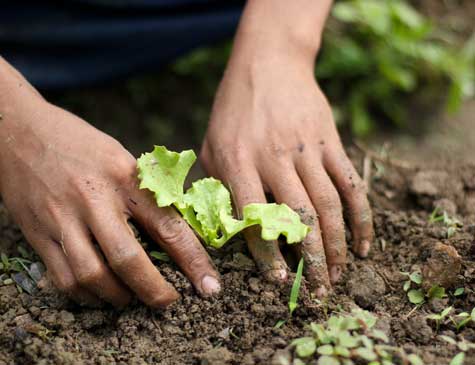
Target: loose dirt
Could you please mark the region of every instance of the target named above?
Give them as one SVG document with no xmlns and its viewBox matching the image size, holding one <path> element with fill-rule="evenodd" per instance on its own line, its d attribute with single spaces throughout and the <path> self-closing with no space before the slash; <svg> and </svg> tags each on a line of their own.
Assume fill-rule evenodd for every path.
<svg viewBox="0 0 475 365">
<path fill-rule="evenodd" d="M 224 291 L 217 299 L 204 299 L 199 297 L 185 277 L 171 264 L 156 262 L 160 270 L 182 295 L 180 302 L 164 312 L 152 310 L 137 302 L 124 310 L 119 311 L 107 306 L 93 309 L 79 307 L 60 295 L 51 287 L 43 287 L 32 294 L 20 293 L 15 285 L 0 285 L 0 364 L 280 364 L 279 358 L 292 359 L 293 353 L 288 345 L 291 339 L 302 336 L 308 331 L 306 325 L 311 322 L 323 322 L 332 311 L 358 306 L 377 314 L 380 328 L 386 332 L 393 344 L 420 355 L 427 364 L 448 364 L 456 350 L 437 338 L 439 333 L 475 342 L 475 326 L 470 324 L 458 334 L 453 333 L 453 327 L 442 325 L 438 334 L 433 323 L 425 318 L 426 314 L 439 312 L 449 305 L 454 306 L 454 311 L 470 311 L 475 305 L 475 165 L 447 166 L 438 170 L 401 170 L 389 165 L 384 165 L 384 172 L 371 180 L 371 198 L 377 239 L 367 260 L 356 259 L 350 252 L 346 273 L 328 301 L 322 302 L 312 298 L 304 282 L 299 300 L 299 306 L 290 320 L 288 314 L 289 284 L 278 287 L 265 282 L 258 273 L 241 239 L 236 239 L 223 250 L 210 252 L 222 276 Z M 402 288 L 405 277 L 401 272 L 422 271 L 425 277 L 443 281 L 448 287 L 449 297 L 428 302 L 415 311 Z M 0 251 L 18 256 L 17 246 L 26 244 L 22 235 L 10 219 L 4 207 L 0 205 Z M 434 208 L 443 205 L 464 224 L 448 239 L 447 228 L 441 223 L 429 223 L 429 217 Z M 354 149 L 351 154 L 357 165 L 362 165 L 363 155 Z M 452 295 L 454 288 L 465 287 L 465 294 L 457 297 Z M 279 319 L 288 319 L 282 327 L 274 328 Z M 468 356 L 465 364 L 475 364 L 475 357 Z"/>
</svg>

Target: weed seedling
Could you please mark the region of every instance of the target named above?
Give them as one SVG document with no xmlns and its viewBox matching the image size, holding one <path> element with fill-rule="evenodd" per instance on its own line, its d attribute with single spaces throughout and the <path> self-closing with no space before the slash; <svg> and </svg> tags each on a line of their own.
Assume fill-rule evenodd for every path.
<svg viewBox="0 0 475 365">
<path fill-rule="evenodd" d="M 460 341 L 456 341 L 456 340 L 448 336 L 445 336 L 441 335 L 440 338 L 445 341 L 452 345 L 456 346 L 460 352 L 455 355 L 452 359 L 449 365 L 463 365 L 465 359 L 466 353 L 467 351 L 475 349 L 475 344 L 472 343 L 464 340 Z"/>
<path fill-rule="evenodd" d="M 463 312 L 456 315 L 456 316 L 458 320 L 451 318 L 451 319 L 455 326 L 457 331 L 459 331 L 464 327 L 471 321 L 475 322 L 475 308 L 473 308 L 470 314 L 467 312 Z"/>
<path fill-rule="evenodd" d="M 409 301 L 413 304 L 420 306 L 426 302 L 426 300 L 430 300 L 436 298 L 442 299 L 447 296 L 444 288 L 440 286 L 436 285 L 432 286 L 426 293 L 421 287 L 422 281 L 422 275 L 417 272 L 410 273 L 402 272 L 402 274 L 407 276 L 408 280 L 405 281 L 403 285 L 403 289 L 407 294 Z M 411 288 L 414 286 L 416 288 Z"/>
<path fill-rule="evenodd" d="M 297 303 L 300 289 L 303 271 L 303 268 L 304 262 L 302 257 L 299 262 L 295 278 L 291 289 L 289 302 L 288 304 L 290 316 L 291 316 L 297 307 Z"/>
<path fill-rule="evenodd" d="M 426 317 L 427 318 L 435 321 L 436 323 L 436 332 L 438 332 L 440 327 L 440 325 L 447 317 L 452 310 L 453 309 L 451 306 L 446 308 L 439 314 L 433 314 Z"/>
<path fill-rule="evenodd" d="M 288 304 L 289 310 L 289 316 L 292 316 L 293 312 L 294 312 L 298 305 L 298 298 L 300 290 L 303 272 L 303 268 L 304 264 L 303 258 L 301 258 L 298 265 L 296 275 L 291 288 L 290 296 Z M 286 323 L 286 320 L 282 319 L 278 320 L 274 326 L 274 328 L 279 328 Z"/>
<path fill-rule="evenodd" d="M 453 217 L 449 217 L 446 211 L 445 211 L 441 214 L 439 214 L 439 208 L 435 208 L 433 212 L 431 214 L 429 218 L 429 223 L 434 223 L 441 222 L 446 226 L 447 230 L 447 238 L 451 238 L 463 225 L 460 221 Z"/>
<path fill-rule="evenodd" d="M 298 338 L 292 341 L 291 346 L 295 347 L 295 352 L 298 357 L 305 359 L 316 356 L 318 365 L 334 365 L 362 363 L 385 365 L 394 365 L 396 357 L 401 358 L 404 364 L 423 365 L 422 360 L 415 354 L 407 355 L 402 349 L 388 345 L 389 340 L 385 333 L 375 328 L 378 319 L 369 312 L 358 309 L 351 312 L 331 316 L 325 324 L 319 324 L 311 323 L 310 326 L 313 336 Z"/>
</svg>

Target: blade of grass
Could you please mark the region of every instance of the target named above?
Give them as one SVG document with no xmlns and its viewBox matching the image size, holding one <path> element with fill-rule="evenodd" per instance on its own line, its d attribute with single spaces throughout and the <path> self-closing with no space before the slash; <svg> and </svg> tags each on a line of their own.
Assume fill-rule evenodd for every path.
<svg viewBox="0 0 475 365">
<path fill-rule="evenodd" d="M 299 262 L 296 274 L 294 281 L 292 285 L 289 302 L 289 307 L 290 315 L 293 315 L 292 314 L 297 307 L 297 302 L 299 294 L 301 283 L 304 263 L 302 258 Z"/>
</svg>

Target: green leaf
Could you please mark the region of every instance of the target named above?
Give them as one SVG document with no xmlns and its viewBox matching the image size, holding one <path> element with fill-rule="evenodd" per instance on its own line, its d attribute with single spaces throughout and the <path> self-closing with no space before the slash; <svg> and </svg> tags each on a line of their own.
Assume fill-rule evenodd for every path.
<svg viewBox="0 0 475 365">
<path fill-rule="evenodd" d="M 246 205 L 243 209 L 243 218 L 247 225 L 254 225 L 259 224 L 261 227 L 261 235 L 264 240 L 276 240 L 281 234 L 285 236 L 288 244 L 300 242 L 306 237 L 310 229 L 309 227 L 301 222 L 299 215 L 285 204 L 256 204 L 258 203 Z"/>
<path fill-rule="evenodd" d="M 456 355 L 455 356 L 451 361 L 449 365 L 464 365 L 465 353 L 461 352 Z"/>
<path fill-rule="evenodd" d="M 317 352 L 321 355 L 333 355 L 334 351 L 334 349 L 332 345 L 326 344 L 328 345 L 325 345 L 318 347 Z"/>
<path fill-rule="evenodd" d="M 4 269 L 8 269 L 10 265 L 9 266 L 9 261 L 8 256 L 4 253 L 2 252 L 0 255 L 1 261 L 3 265 Z"/>
<path fill-rule="evenodd" d="M 357 20 L 359 15 L 357 10 L 354 5 L 347 2 L 339 2 L 334 5 L 333 9 L 332 14 L 335 18 L 341 21 L 348 22 L 352 22 Z"/>
<path fill-rule="evenodd" d="M 411 282 L 412 281 L 408 280 L 406 281 L 405 281 L 403 286 L 403 290 L 407 292 L 410 288 L 411 286 Z"/>
<path fill-rule="evenodd" d="M 294 312 L 297 307 L 297 302 L 299 294 L 301 283 L 303 272 L 303 268 L 304 262 L 302 257 L 299 262 L 296 274 L 291 290 L 289 302 L 288 307 L 289 305 L 290 316 Z"/>
<path fill-rule="evenodd" d="M 450 306 L 446 308 L 441 312 L 441 317 L 444 318 L 452 311 L 453 307 L 451 306 Z"/>
<path fill-rule="evenodd" d="M 165 252 L 151 251 L 150 254 L 150 256 L 156 259 L 161 261 L 168 262 L 170 261 L 170 257 Z"/>
<path fill-rule="evenodd" d="M 278 328 L 277 329 L 281 327 L 282 327 L 282 325 L 286 323 L 286 320 L 281 320 L 283 319 L 279 320 L 278 320 L 274 326 L 274 328 Z"/>
<path fill-rule="evenodd" d="M 414 354 L 409 354 L 407 358 L 409 361 L 411 365 L 424 365 L 423 361 L 422 360 L 418 355 Z"/>
<path fill-rule="evenodd" d="M 329 356 L 322 356 L 318 359 L 317 364 L 318 365 L 339 365 L 341 364 L 339 360 L 337 358 Z"/>
<path fill-rule="evenodd" d="M 313 337 L 303 337 L 292 341 L 291 345 L 296 347 L 296 352 L 299 357 L 306 357 L 310 356 L 314 354 L 317 348 L 316 343 Z"/>
<path fill-rule="evenodd" d="M 373 361 L 377 359 L 377 356 L 373 350 L 366 348 L 360 347 L 362 348 L 357 348 L 355 351 L 357 355 L 365 360 L 369 361 Z"/>
<path fill-rule="evenodd" d="M 191 216 L 195 218 L 197 223 L 189 222 L 195 229 L 195 224 L 199 225 L 198 231 L 208 244 L 219 247 L 215 242 L 225 242 L 233 235 L 240 231 L 245 224 L 236 220 L 232 216 L 232 210 L 230 193 L 219 180 L 212 178 L 206 178 L 194 182 L 184 195 L 183 200 L 185 207 L 191 207 L 195 214 L 183 215 L 188 222 Z"/>
<path fill-rule="evenodd" d="M 409 275 L 411 281 L 419 285 L 423 284 L 422 283 L 422 277 L 421 273 L 415 272 L 413 273 L 411 273 L 410 276 Z"/>
<path fill-rule="evenodd" d="M 473 308 L 471 312 L 471 317 L 474 322 L 475 320 L 475 308 Z"/>
<path fill-rule="evenodd" d="M 351 356 L 351 352 L 345 347 L 341 346 L 335 346 L 334 349 L 335 356 L 336 355 L 344 357 L 349 357 Z"/>
<path fill-rule="evenodd" d="M 427 294 L 428 297 L 431 298 L 436 298 L 441 299 L 445 297 L 446 296 L 445 292 L 445 288 L 442 287 L 437 285 L 434 285 L 434 286 L 430 288 Z"/>
<path fill-rule="evenodd" d="M 374 329 L 373 331 L 372 329 L 371 335 L 373 338 L 378 339 L 386 343 L 389 342 L 389 338 L 388 337 L 384 332 L 380 330 Z"/>
<path fill-rule="evenodd" d="M 391 9 L 393 13 L 397 18 L 401 22 L 410 28 L 420 28 L 425 26 L 425 22 L 423 17 L 412 7 L 406 3 L 400 1 L 390 2 Z"/>
<path fill-rule="evenodd" d="M 301 242 L 308 233 L 310 228 L 301 222 L 298 214 L 284 204 L 249 204 L 243 208 L 243 220 L 238 220 L 233 217 L 231 199 L 229 192 L 220 181 L 213 178 L 202 179 L 193 183 L 191 188 L 184 195 L 183 187 L 186 177 L 192 165 L 196 159 L 194 152 L 190 150 L 179 153 L 168 151 L 164 146 L 155 146 L 153 152 L 143 154 L 137 161 L 140 188 L 152 191 L 159 207 L 174 205 L 189 224 L 203 240 L 207 244 L 219 249 L 223 245 L 233 236 L 249 226 L 261 225 L 261 235 L 264 240 L 276 240 L 281 234 L 287 238 L 287 243 Z"/>
<path fill-rule="evenodd" d="M 351 333 L 347 331 L 343 331 L 339 333 L 338 334 L 337 338 L 338 340 L 338 344 L 346 348 L 353 348 L 358 346 L 360 341 L 359 337 L 351 335 Z"/>
<path fill-rule="evenodd" d="M 418 304 L 420 304 L 424 302 L 425 298 L 423 291 L 418 289 L 411 289 L 407 294 L 410 302 L 417 305 Z"/>
<path fill-rule="evenodd" d="M 309 325 L 312 331 L 316 336 L 320 344 L 327 344 L 331 342 L 331 338 L 327 333 L 324 328 L 323 325 L 314 323 L 313 322 Z"/>
<path fill-rule="evenodd" d="M 164 207 L 182 203 L 183 195 L 183 186 L 187 175 L 196 158 L 195 153 L 191 150 L 187 150 L 180 153 L 169 151 L 163 146 L 155 146 L 154 150 L 150 153 L 143 154 L 137 161 L 140 183 L 140 189 L 147 189 L 154 192 L 158 207 Z"/>
<path fill-rule="evenodd" d="M 463 287 L 459 287 L 461 288 L 458 288 L 455 290 L 453 295 L 456 296 L 460 296 L 464 294 L 465 289 Z"/>
</svg>

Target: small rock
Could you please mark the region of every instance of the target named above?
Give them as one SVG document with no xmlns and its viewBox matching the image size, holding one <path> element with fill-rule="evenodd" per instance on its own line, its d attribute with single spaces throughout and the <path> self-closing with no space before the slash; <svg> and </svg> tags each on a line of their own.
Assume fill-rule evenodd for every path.
<svg viewBox="0 0 475 365">
<path fill-rule="evenodd" d="M 440 242 L 436 242 L 434 245 L 428 245 L 425 249 L 427 256 L 427 260 L 422 268 L 423 285 L 426 290 L 435 285 L 441 286 L 447 289 L 456 283 L 457 277 L 461 270 L 461 258 L 455 248 L 444 244 Z"/>
<path fill-rule="evenodd" d="M 281 337 L 276 337 L 272 339 L 272 345 L 275 347 L 283 347 L 287 346 L 287 341 Z"/>
<path fill-rule="evenodd" d="M 444 309 L 448 307 L 448 298 L 432 298 L 430 301 L 430 306 L 432 311 L 438 313 L 442 312 Z"/>
<path fill-rule="evenodd" d="M 274 354 L 271 361 L 271 365 L 291 365 L 292 356 L 290 351 L 286 349 L 278 349 Z"/>
<path fill-rule="evenodd" d="M 28 337 L 28 332 L 22 327 L 16 327 L 14 330 L 14 336 L 17 341 L 21 341 Z"/>
<path fill-rule="evenodd" d="M 250 290 L 256 293 L 259 293 L 261 289 L 260 286 L 260 281 L 258 278 L 254 278 L 252 276 L 249 280 L 249 286 Z"/>
<path fill-rule="evenodd" d="M 406 336 L 410 338 L 418 344 L 425 345 L 432 341 L 433 332 L 431 327 L 427 324 L 427 320 L 424 316 L 420 315 L 421 316 L 416 316 L 410 317 L 407 321 L 403 322 L 403 326 L 405 330 Z"/>
<path fill-rule="evenodd" d="M 59 320 L 61 323 L 63 327 L 67 327 L 67 326 L 75 321 L 75 318 L 73 314 L 72 313 L 65 310 L 61 310 L 59 314 Z"/>
<path fill-rule="evenodd" d="M 22 328 L 26 327 L 32 323 L 33 321 L 33 320 L 30 315 L 30 314 L 27 313 L 16 317 L 14 320 L 15 324 L 19 327 L 23 327 Z"/>
<path fill-rule="evenodd" d="M 349 293 L 354 299 L 359 306 L 365 309 L 369 309 L 373 307 L 375 303 L 379 301 L 380 297 L 386 293 L 386 284 L 379 274 L 377 274 L 370 266 L 365 266 L 353 274 L 351 278 L 347 283 L 347 288 Z"/>
<path fill-rule="evenodd" d="M 214 348 L 208 351 L 201 356 L 201 365 L 225 365 L 230 363 L 233 358 L 233 354 L 225 347 L 221 347 L 217 348 Z"/>
</svg>

